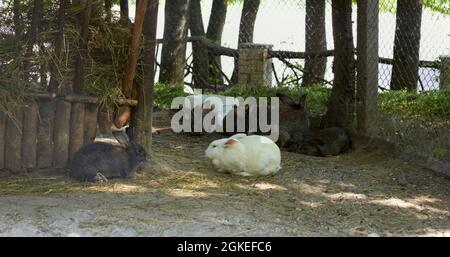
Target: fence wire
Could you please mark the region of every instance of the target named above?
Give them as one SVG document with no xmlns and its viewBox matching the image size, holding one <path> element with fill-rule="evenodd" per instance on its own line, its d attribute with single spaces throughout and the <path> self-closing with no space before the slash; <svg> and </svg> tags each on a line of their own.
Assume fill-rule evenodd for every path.
<svg viewBox="0 0 450 257">
<path fill-rule="evenodd" d="M 249 0 L 232 3 L 214 0 L 215 1 L 198 1 L 201 8 L 201 19 L 196 18 L 192 19 L 192 15 L 198 15 L 200 12 L 191 12 L 191 22 L 201 20 L 205 37 L 214 45 L 238 50 L 241 43 L 273 44 L 273 51 L 319 53 L 334 49 L 332 0 L 314 1 L 269 1 Z M 450 21 L 447 4 L 436 1 L 425 1 L 422 6 L 420 1 L 405 1 L 385 0 L 380 2 L 379 25 L 379 85 L 381 90 L 398 89 L 412 89 L 416 83 L 418 91 L 427 91 L 440 88 L 441 60 L 450 54 L 448 36 L 450 32 Z M 333 57 L 307 58 L 292 58 L 292 55 L 278 55 L 273 61 L 274 74 L 272 85 L 290 85 L 309 86 L 315 84 L 331 84 L 334 78 L 333 69 Z M 223 86 L 237 82 L 236 60 L 232 56 L 215 53 L 221 56 L 209 64 L 215 72 L 210 72 L 203 80 L 215 85 Z M 194 81 L 191 76 L 194 60 L 190 43 L 186 54 L 187 58 L 186 84 L 192 85 Z M 354 3 L 351 12 L 354 47 L 356 47 L 357 28 L 356 19 L 357 7 Z M 169 22 L 162 17 L 159 27 L 159 36 L 163 38 L 164 24 Z M 220 37 L 206 33 L 215 30 L 215 26 L 222 30 Z M 165 5 L 161 5 L 161 13 L 164 12 Z M 192 27 L 190 33 L 191 37 L 193 33 Z M 196 36 L 203 34 L 196 32 Z"/>
</svg>

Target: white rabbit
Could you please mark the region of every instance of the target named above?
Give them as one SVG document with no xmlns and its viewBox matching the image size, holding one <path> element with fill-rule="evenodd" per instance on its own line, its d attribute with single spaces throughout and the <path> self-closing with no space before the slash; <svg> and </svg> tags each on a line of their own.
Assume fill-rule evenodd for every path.
<svg viewBox="0 0 450 257">
<path fill-rule="evenodd" d="M 210 159 L 215 167 L 221 172 L 227 172 L 243 176 L 250 176 L 269 175 L 278 172 L 281 168 L 281 153 L 279 147 L 269 138 L 262 136 L 254 135 L 248 136 L 244 134 L 237 134 L 231 137 L 213 141 L 206 150 L 205 153 L 206 157 Z"/>
</svg>

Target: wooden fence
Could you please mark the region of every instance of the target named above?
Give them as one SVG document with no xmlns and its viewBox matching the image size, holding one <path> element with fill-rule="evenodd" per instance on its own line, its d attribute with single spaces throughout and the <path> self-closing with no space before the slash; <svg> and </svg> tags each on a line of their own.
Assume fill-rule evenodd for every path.
<svg viewBox="0 0 450 257">
<path fill-rule="evenodd" d="M 0 170 L 8 170 L 12 172 L 53 169 L 62 169 L 66 168 L 70 160 L 79 148 L 85 144 L 93 142 L 96 136 L 99 115 L 96 97 L 73 95 L 58 97 L 54 94 L 40 94 L 33 96 L 26 106 L 18 108 L 7 113 L 0 112 Z"/>
</svg>

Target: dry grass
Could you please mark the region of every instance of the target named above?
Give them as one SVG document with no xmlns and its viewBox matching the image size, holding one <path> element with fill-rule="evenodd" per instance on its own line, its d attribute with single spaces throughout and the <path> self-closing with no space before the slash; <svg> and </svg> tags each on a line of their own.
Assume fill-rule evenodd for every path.
<svg viewBox="0 0 450 257">
<path fill-rule="evenodd" d="M 341 156 L 329 158 L 321 158 L 282 152 L 282 171 L 273 177 L 249 178 L 239 177 L 215 172 L 211 165 L 203 156 L 204 149 L 217 135 L 198 136 L 176 135 L 169 132 L 163 132 L 154 138 L 154 151 L 151 162 L 145 170 L 137 175 L 135 179 L 113 181 L 104 185 L 81 184 L 73 182 L 64 176 L 50 178 L 31 176 L 9 177 L 0 179 L 0 195 L 51 195 L 89 193 L 113 193 L 127 197 L 133 210 L 152 210 L 174 215 L 174 219 L 141 217 L 136 221 L 150 224 L 161 223 L 180 224 L 195 222 L 232 226 L 229 222 L 212 218 L 199 220 L 188 211 L 201 208 L 210 211 L 229 212 L 231 216 L 242 215 L 249 217 L 259 224 L 266 224 L 285 229 L 287 235 L 313 234 L 324 235 L 388 236 L 399 235 L 450 235 L 450 187 L 449 178 L 431 171 L 394 159 L 390 149 L 377 147 L 363 142 L 357 142 L 354 150 Z M 237 226 L 240 227 L 229 235 L 261 235 L 259 230 Z"/>
</svg>

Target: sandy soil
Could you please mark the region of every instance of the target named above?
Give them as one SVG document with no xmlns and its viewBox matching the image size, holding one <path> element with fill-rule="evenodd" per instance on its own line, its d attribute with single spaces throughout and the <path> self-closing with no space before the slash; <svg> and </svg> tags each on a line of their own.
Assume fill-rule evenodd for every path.
<svg viewBox="0 0 450 257">
<path fill-rule="evenodd" d="M 341 156 L 329 158 L 320 158 L 285 152 L 282 153 L 282 170 L 276 176 L 260 178 L 246 178 L 217 173 L 203 156 L 206 146 L 218 135 L 196 136 L 180 135 L 169 132 L 162 132 L 154 137 L 154 151 L 150 165 L 133 179 L 118 180 L 102 185 L 82 184 L 71 181 L 65 175 L 39 176 L 35 174 L 0 178 L 0 236 L 450 236 L 450 179 L 443 175 L 394 159 L 388 149 L 378 148 L 368 143 L 356 142 L 355 149 Z"/>
</svg>

